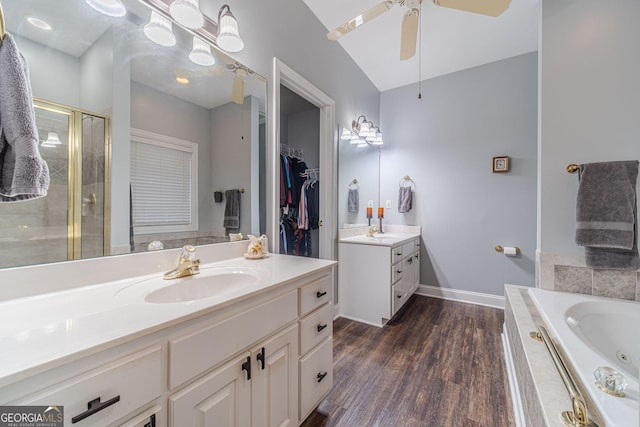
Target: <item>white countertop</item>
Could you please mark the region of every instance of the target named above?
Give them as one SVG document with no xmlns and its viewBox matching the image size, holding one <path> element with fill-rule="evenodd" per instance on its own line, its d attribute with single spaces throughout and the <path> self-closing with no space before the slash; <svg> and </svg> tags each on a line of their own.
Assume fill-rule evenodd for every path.
<svg viewBox="0 0 640 427">
<path fill-rule="evenodd" d="M 61 291 L 0 302 L 0 387 L 6 385 L 40 371 L 58 366 L 88 354 L 114 346 L 212 311 L 228 306 L 274 287 L 318 271 L 336 263 L 327 260 L 271 254 L 264 259 L 252 260 L 237 258 L 201 265 L 201 274 L 206 274 L 207 269 L 222 267 L 245 268 L 259 276 L 259 280 L 250 286 L 194 301 L 171 303 L 149 303 L 144 301 L 144 295 L 154 289 L 149 286 L 168 286 L 189 278 L 161 282 L 148 280 L 162 276 L 158 273 Z"/>
<path fill-rule="evenodd" d="M 361 244 L 392 247 L 406 242 L 417 237 L 421 237 L 419 233 L 375 233 L 371 238 L 366 235 L 361 235 L 342 238 L 338 241 L 342 243 Z"/>
</svg>

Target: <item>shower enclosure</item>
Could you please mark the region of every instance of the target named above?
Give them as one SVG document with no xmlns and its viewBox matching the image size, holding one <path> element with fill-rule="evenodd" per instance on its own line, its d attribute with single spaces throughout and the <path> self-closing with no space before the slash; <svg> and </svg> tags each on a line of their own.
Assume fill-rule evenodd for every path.
<svg viewBox="0 0 640 427">
<path fill-rule="evenodd" d="M 110 121 L 108 117 L 74 108 L 42 100 L 34 100 L 40 152 L 47 163 L 50 171 L 50 186 L 46 197 L 33 200 L 11 203 L 0 203 L 0 268 L 46 263 L 109 255 L 110 217 Z"/>
</svg>

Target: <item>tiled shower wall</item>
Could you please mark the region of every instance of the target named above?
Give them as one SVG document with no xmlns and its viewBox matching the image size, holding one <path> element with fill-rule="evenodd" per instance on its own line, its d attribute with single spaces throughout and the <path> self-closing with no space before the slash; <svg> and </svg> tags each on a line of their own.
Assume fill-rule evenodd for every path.
<svg viewBox="0 0 640 427">
<path fill-rule="evenodd" d="M 640 271 L 607 270 L 591 269 L 585 265 L 584 257 L 573 255 L 564 255 L 542 252 L 538 251 L 536 255 L 537 270 L 536 285 L 543 289 L 577 293 L 614 298 L 640 301 Z"/>
</svg>

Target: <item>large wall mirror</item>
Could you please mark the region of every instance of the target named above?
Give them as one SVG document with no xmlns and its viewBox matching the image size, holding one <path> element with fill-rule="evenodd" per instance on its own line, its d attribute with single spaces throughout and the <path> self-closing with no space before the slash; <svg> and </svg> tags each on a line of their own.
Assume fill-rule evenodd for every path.
<svg viewBox="0 0 640 427">
<path fill-rule="evenodd" d="M 349 140 L 339 138 L 339 199 L 338 203 L 339 211 L 339 228 L 346 228 L 367 225 L 366 208 L 370 202 L 373 208 L 373 218 L 370 225 L 377 225 L 377 208 L 380 204 L 380 146 L 350 144 Z M 338 135 L 342 134 L 343 128 L 351 129 L 351 124 L 347 126 L 338 126 Z M 355 193 L 358 201 L 354 206 L 353 199 Z M 350 190 L 352 199 L 350 200 Z"/>
<path fill-rule="evenodd" d="M 144 29 L 152 19 L 166 18 L 163 0 L 122 0 L 127 13 L 120 17 L 107 16 L 82 0 L 2 0 L 7 31 L 11 34 L 29 64 L 41 153 L 50 168 L 51 185 L 46 198 L 16 203 L 0 203 L 0 268 L 137 252 L 159 247 L 158 240 L 166 250 L 186 244 L 208 244 L 228 241 L 229 232 L 262 233 L 266 228 L 264 194 L 259 188 L 265 169 L 266 80 L 209 44 L 203 33 L 193 32 L 167 20 L 159 25 L 170 32 L 168 38 L 152 40 Z"/>
</svg>

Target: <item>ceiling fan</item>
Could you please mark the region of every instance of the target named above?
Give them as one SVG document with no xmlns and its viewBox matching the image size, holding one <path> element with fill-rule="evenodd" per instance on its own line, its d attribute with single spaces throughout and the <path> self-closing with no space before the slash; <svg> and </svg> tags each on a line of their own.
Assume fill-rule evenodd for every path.
<svg viewBox="0 0 640 427">
<path fill-rule="evenodd" d="M 419 7 L 423 0 L 387 0 L 365 11 L 361 14 L 339 26 L 327 34 L 328 40 L 336 40 L 340 37 L 354 30 L 365 23 L 372 20 L 391 9 L 395 4 L 409 8 L 402 17 L 400 59 L 405 60 L 409 59 L 415 55 L 416 50 L 418 27 L 420 11 Z M 497 17 L 509 7 L 511 0 L 433 0 L 434 4 L 438 6 L 456 9 L 474 13 Z"/>
</svg>

